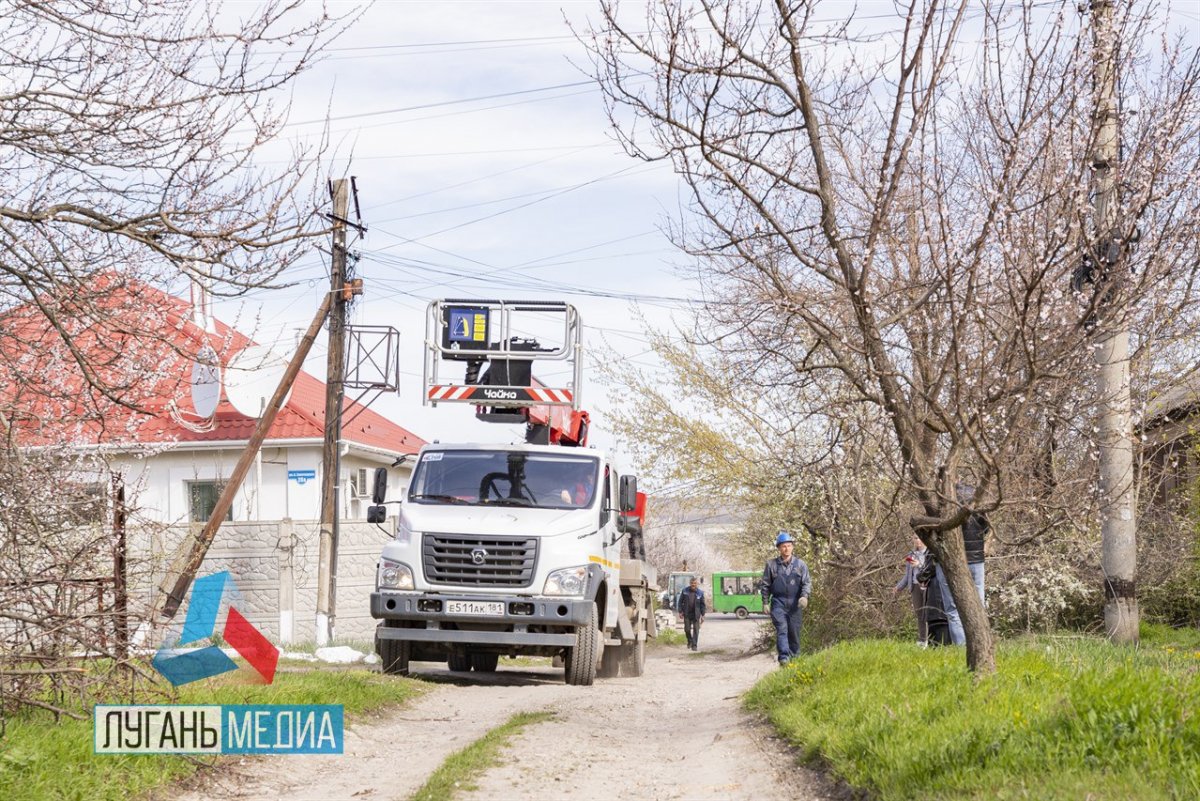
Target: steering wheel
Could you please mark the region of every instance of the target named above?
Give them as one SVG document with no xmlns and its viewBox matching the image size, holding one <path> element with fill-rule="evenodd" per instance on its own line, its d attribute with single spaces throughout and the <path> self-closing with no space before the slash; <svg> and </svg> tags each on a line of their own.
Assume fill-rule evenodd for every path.
<svg viewBox="0 0 1200 801">
<path fill-rule="evenodd" d="M 519 500 L 528 502 L 530 504 L 537 504 L 537 501 L 528 485 L 522 485 L 522 493 L 516 496 L 503 494 L 496 481 L 503 480 L 510 483 L 510 494 L 512 479 L 506 472 L 493 472 L 485 475 L 481 480 L 479 494 L 480 500 L 485 502 L 491 499 L 492 492 L 496 500 L 507 501 Z"/>
<path fill-rule="evenodd" d="M 507 473 L 501 472 L 493 472 L 487 474 L 481 479 L 479 495 L 481 501 L 490 500 L 490 496 L 494 491 L 496 500 L 505 500 L 506 496 L 502 493 L 496 481 L 500 480 L 511 481 Z"/>
</svg>

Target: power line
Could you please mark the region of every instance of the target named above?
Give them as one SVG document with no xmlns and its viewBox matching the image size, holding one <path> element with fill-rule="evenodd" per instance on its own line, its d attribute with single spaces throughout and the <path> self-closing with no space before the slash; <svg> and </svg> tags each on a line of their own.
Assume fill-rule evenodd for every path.
<svg viewBox="0 0 1200 801">
<path fill-rule="evenodd" d="M 544 200 L 568 192 L 573 191 L 612 176 L 619 175 L 623 170 L 603 177 L 582 183 L 545 189 L 454 206 L 424 211 L 418 213 L 374 221 L 374 225 L 413 219 L 480 207 L 515 200 L 534 197 Z M 500 212 L 514 211 L 526 207 L 531 204 L 525 204 Z M 489 216 L 481 219 L 489 219 Z"/>
<path fill-rule="evenodd" d="M 545 164 L 558 159 L 568 157 L 587 149 L 582 147 L 577 150 L 566 153 L 562 153 L 525 164 L 451 184 L 401 197 L 395 200 L 371 207 L 375 211 L 413 199 L 425 197 L 487 180 Z"/>
<path fill-rule="evenodd" d="M 525 43 L 574 40 L 575 36 L 568 34 L 561 35 L 530 37 L 517 37 L 490 39 L 477 39 L 436 42 L 420 42 L 377 45 L 365 45 L 325 48 L 322 53 L 341 53 L 374 50 L 410 50 L 420 48 L 451 47 L 458 47 L 468 45 L 518 44 Z M 286 55 L 297 51 L 285 50 L 271 52 L 263 52 L 262 55 Z"/>
<path fill-rule="evenodd" d="M 505 209 L 412 238 L 405 238 L 391 232 L 383 231 L 402 240 L 382 248 L 377 252 L 453 231 L 506 214 L 523 209 L 592 185 L 624 175 L 641 167 L 640 172 L 645 172 L 654 168 L 634 165 L 586 181 L 564 187 L 489 201 L 476 205 L 483 205 L 535 195 L 540 195 L 536 199 Z M 402 217 L 384 222 L 407 219 Z M 457 208 L 471 208 L 470 205 Z"/>
<path fill-rule="evenodd" d="M 471 114 L 523 105 L 552 101 L 592 93 L 592 88 L 576 91 L 536 98 L 531 98 L 472 109 L 468 109 L 386 122 L 328 131 L 326 135 L 330 137 L 339 134 L 351 134 L 382 127 L 387 127 Z M 297 142 L 307 139 L 309 135 L 298 135 L 290 137 L 279 137 L 276 141 L 292 141 Z M 288 123 L 284 125 L 293 125 L 293 123 Z"/>
<path fill-rule="evenodd" d="M 419 297 L 416 292 L 452 283 L 469 282 L 502 289 L 526 289 L 536 291 L 553 291 L 565 294 L 654 303 L 686 304 L 694 301 L 690 298 L 631 292 L 619 292 L 586 287 L 576 283 L 569 283 L 528 276 L 521 280 L 509 275 L 496 279 L 495 273 L 477 275 L 450 267 L 435 266 L 428 263 L 423 264 L 411 263 L 399 258 L 382 256 L 380 261 L 411 275 L 416 271 L 455 278 L 454 282 L 439 282 L 412 290 L 397 290 L 407 295 Z M 389 284 L 388 279 L 374 279 Z M 483 278 L 492 278 L 497 280 L 487 281 Z"/>
<path fill-rule="evenodd" d="M 397 113 L 401 113 L 502 98 L 584 86 L 595 86 L 595 81 L 587 80 L 493 94 L 401 107 L 302 121 L 284 123 L 282 127 L 290 127 L 365 118 Z"/>
</svg>

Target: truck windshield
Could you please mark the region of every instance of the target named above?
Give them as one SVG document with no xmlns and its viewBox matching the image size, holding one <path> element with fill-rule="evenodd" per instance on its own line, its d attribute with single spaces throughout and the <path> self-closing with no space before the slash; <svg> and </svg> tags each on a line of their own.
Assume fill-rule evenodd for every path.
<svg viewBox="0 0 1200 801">
<path fill-rule="evenodd" d="M 426 452 L 416 467 L 409 491 L 409 500 L 418 503 L 514 506 L 559 509 L 590 507 L 595 496 L 600 462 L 594 457 L 523 452 L 446 450 Z"/>
</svg>

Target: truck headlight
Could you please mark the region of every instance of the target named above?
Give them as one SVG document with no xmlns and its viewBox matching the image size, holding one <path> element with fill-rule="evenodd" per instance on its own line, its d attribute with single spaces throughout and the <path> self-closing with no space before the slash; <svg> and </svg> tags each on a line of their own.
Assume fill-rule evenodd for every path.
<svg viewBox="0 0 1200 801">
<path fill-rule="evenodd" d="M 544 588 L 543 594 L 555 596 L 582 596 L 585 592 L 588 566 L 576 566 L 557 570 L 550 573 L 547 577 Z"/>
<path fill-rule="evenodd" d="M 405 564 L 382 560 L 377 571 L 377 588 L 412 590 L 415 586 L 411 569 Z"/>
</svg>

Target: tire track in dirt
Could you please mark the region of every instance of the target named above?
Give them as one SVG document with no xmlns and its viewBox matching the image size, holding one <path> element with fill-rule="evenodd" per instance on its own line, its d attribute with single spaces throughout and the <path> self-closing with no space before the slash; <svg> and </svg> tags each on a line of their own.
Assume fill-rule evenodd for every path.
<svg viewBox="0 0 1200 801">
<path fill-rule="evenodd" d="M 635 798 L 648 800 L 691 799 L 814 801 L 838 796 L 819 774 L 795 765 L 794 755 L 772 736 L 772 730 L 742 710 L 740 695 L 775 666 L 774 660 L 767 655 L 743 656 L 755 629 L 755 622 L 711 617 L 701 633 L 702 651 L 696 654 L 677 648 L 654 651 L 643 677 L 602 680 L 592 692 L 575 692 L 556 705 L 556 719 L 527 729 L 510 745 L 504 764 L 485 775 L 474 792 L 461 796 L 469 801 L 490 801 L 498 799 L 577 797 L 583 799 Z"/>
<path fill-rule="evenodd" d="M 546 706 L 554 702 L 553 695 L 573 689 L 561 685 L 561 671 L 556 684 L 538 687 L 522 686 L 514 680 L 521 674 L 499 673 L 510 685 L 439 686 L 397 710 L 346 726 L 343 755 L 294 755 L 226 760 L 191 792 L 170 796 L 181 801 L 205 801 L 209 799 L 287 799 L 291 801 L 327 801 L 331 799 L 404 799 L 417 790 L 448 756 L 466 746 L 519 711 L 532 708 L 530 690 L 536 690 Z M 449 678 L 455 674 L 434 670 L 429 673 Z M 549 681 L 549 677 L 532 677 L 535 682 Z"/>
</svg>

